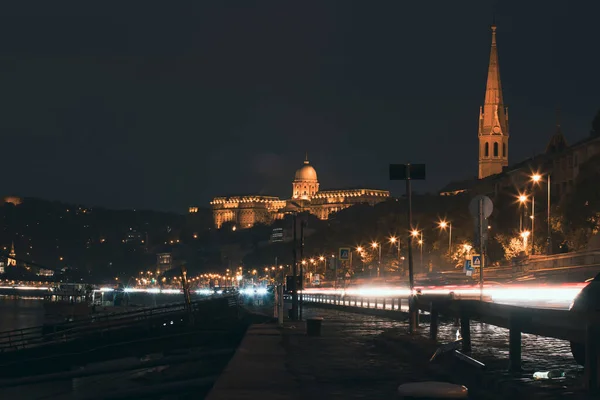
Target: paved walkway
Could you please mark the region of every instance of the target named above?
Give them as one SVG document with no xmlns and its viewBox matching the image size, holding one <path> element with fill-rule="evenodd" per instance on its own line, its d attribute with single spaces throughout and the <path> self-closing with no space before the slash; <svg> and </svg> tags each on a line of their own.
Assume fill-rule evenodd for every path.
<svg viewBox="0 0 600 400">
<path fill-rule="evenodd" d="M 282 330 L 272 325 L 252 325 L 237 352 L 207 398 L 211 400 L 262 399 L 395 399 L 398 385 L 407 382 L 430 380 L 421 363 L 415 364 L 411 358 L 400 359 L 378 345 L 375 339 L 384 330 L 401 324 L 382 317 L 350 314 L 341 311 L 308 309 L 304 317 L 325 316 L 321 337 L 306 336 L 304 323 L 287 322 Z"/>
</svg>

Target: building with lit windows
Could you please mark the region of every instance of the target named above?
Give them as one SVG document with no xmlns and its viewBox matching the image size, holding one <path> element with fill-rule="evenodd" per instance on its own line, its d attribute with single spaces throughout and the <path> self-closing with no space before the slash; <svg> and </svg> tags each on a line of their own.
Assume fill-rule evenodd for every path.
<svg viewBox="0 0 600 400">
<path fill-rule="evenodd" d="M 259 223 L 268 225 L 290 213 L 307 211 L 321 219 L 327 220 L 331 214 L 357 204 L 366 204 L 373 205 L 386 200 L 390 197 L 389 191 L 363 188 L 353 189 L 327 190 L 321 190 L 316 171 L 306 158 L 303 164 L 295 173 L 292 183 L 292 195 L 290 199 L 286 200 L 274 196 L 254 195 L 227 196 L 215 197 L 210 204 L 212 209 L 215 227 L 220 228 L 225 223 L 232 223 L 234 227 L 249 228 Z M 198 207 L 189 207 L 191 212 Z"/>
</svg>

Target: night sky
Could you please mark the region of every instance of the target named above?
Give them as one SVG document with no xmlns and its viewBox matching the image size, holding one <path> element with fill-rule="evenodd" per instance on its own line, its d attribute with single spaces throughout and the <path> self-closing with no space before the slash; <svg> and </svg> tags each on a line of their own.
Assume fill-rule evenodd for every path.
<svg viewBox="0 0 600 400">
<path fill-rule="evenodd" d="M 388 182 L 388 163 L 428 163 L 428 181 L 414 186 L 420 191 L 436 190 L 449 181 L 477 175 L 477 128 L 479 108 L 483 101 L 491 37 L 492 1 L 471 0 L 389 1 L 195 1 L 47 2 L 5 2 L 0 9 L 0 145 L 3 170 L 0 193 L 120 208 L 140 208 L 184 212 L 189 205 L 207 206 L 213 195 L 259 193 L 289 197 L 295 168 L 300 167 L 307 151 L 323 189 L 362 186 L 392 190 L 393 196 L 404 193 L 399 182 Z M 510 164 L 542 151 L 555 129 L 555 108 L 561 106 L 563 132 L 570 143 L 589 135 L 591 120 L 600 107 L 600 61 L 598 25 L 600 1 L 499 1 L 496 16 L 501 75 L 510 118 Z"/>
</svg>

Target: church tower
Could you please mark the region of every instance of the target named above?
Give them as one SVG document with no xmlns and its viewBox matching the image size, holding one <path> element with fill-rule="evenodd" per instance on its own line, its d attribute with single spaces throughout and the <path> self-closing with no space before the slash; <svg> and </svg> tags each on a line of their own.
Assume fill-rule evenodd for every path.
<svg viewBox="0 0 600 400">
<path fill-rule="evenodd" d="M 14 242 L 12 242 L 11 249 L 11 250 L 7 259 L 7 266 L 16 266 L 16 258 L 15 260 L 16 254 L 14 248 Z"/>
<path fill-rule="evenodd" d="M 508 109 L 504 106 L 501 83 L 496 40 L 496 26 L 492 24 L 492 40 L 484 104 L 480 109 L 479 122 L 479 169 L 478 178 L 482 179 L 502 172 L 503 167 L 508 166 L 508 142 L 509 136 L 508 113 Z"/>
</svg>

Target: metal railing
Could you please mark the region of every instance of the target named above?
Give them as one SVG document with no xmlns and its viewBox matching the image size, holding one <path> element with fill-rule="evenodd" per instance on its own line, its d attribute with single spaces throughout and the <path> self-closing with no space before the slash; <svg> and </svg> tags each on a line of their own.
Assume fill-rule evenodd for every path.
<svg viewBox="0 0 600 400">
<path fill-rule="evenodd" d="M 0 332 L 0 353 L 32 347 L 48 345 L 59 342 L 66 342 L 96 332 L 120 329 L 148 323 L 154 320 L 170 315 L 186 313 L 185 303 L 175 303 L 157 307 L 141 308 L 126 312 L 97 314 L 86 318 L 73 321 Z M 237 307 L 238 303 L 236 296 L 213 296 L 192 302 L 192 312 L 198 312 L 198 305 L 205 304 L 211 300 L 226 299 L 228 307 Z"/>
</svg>

